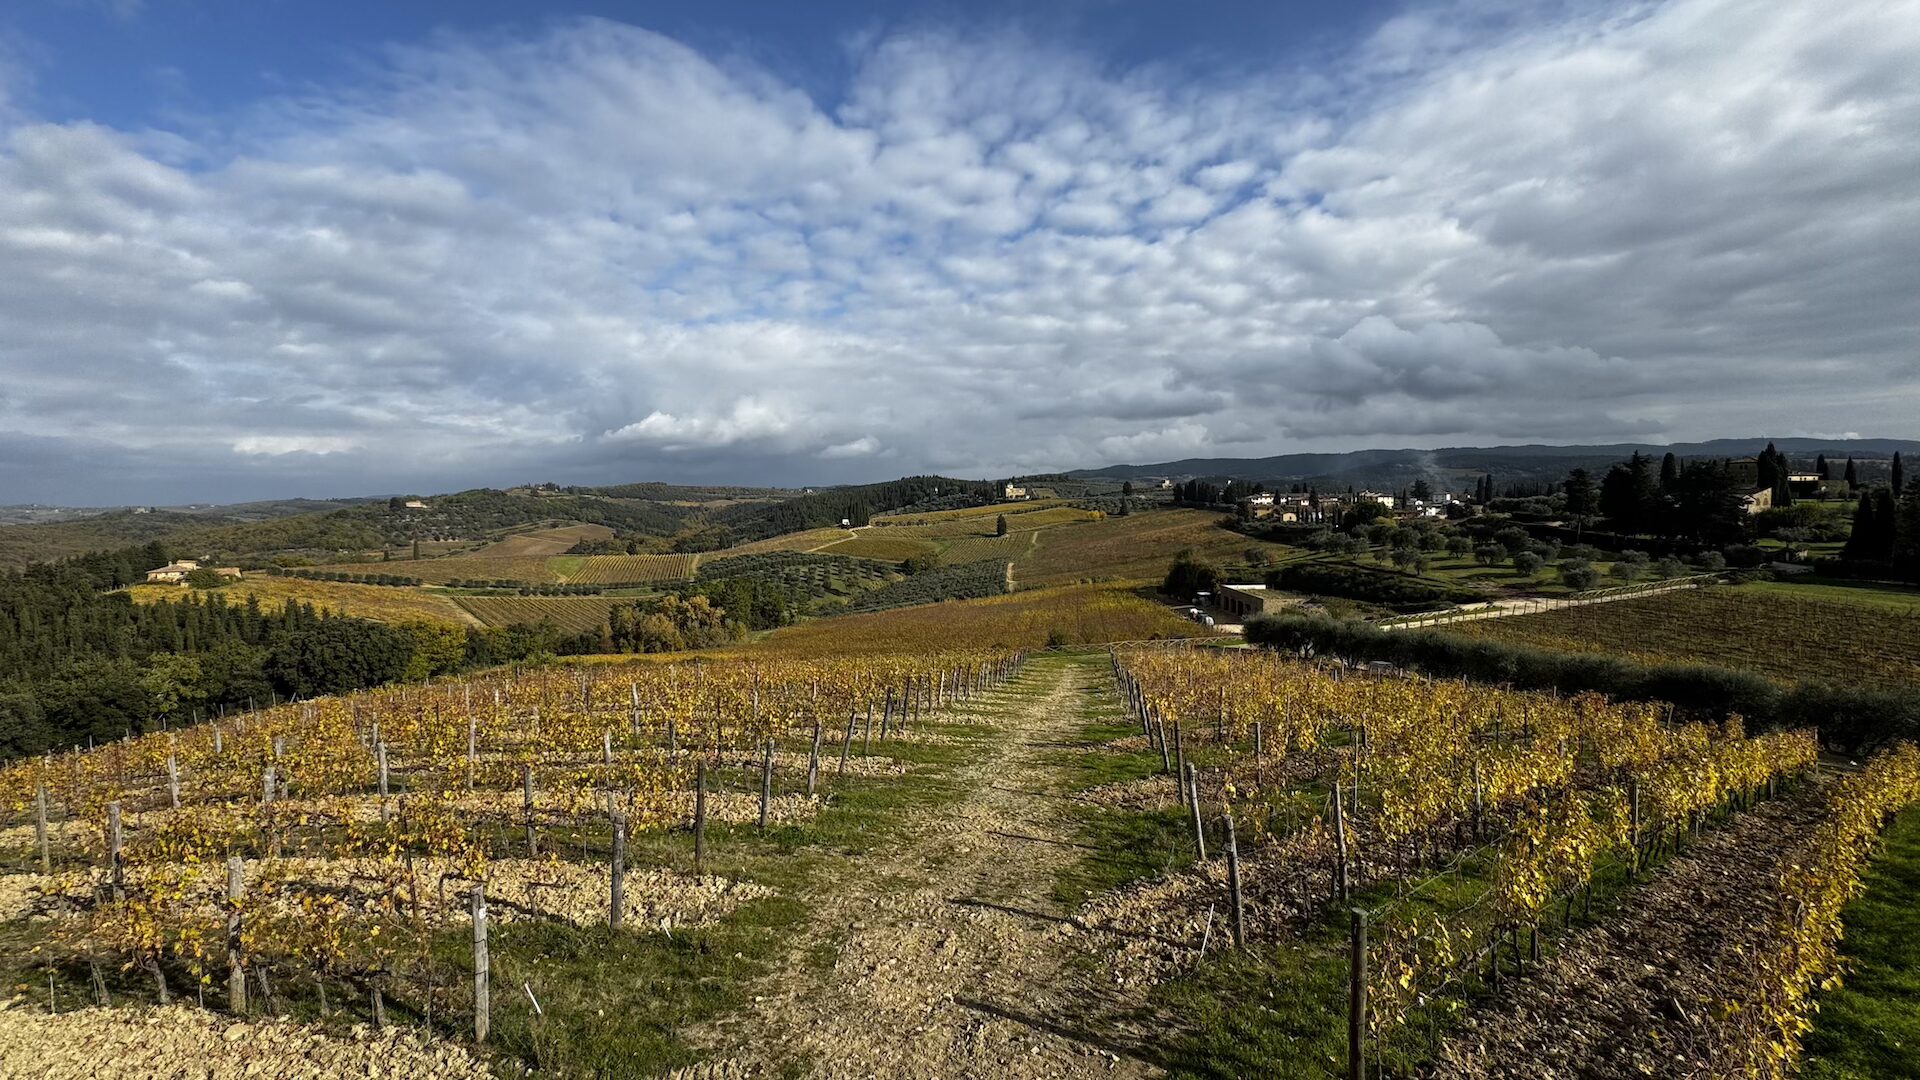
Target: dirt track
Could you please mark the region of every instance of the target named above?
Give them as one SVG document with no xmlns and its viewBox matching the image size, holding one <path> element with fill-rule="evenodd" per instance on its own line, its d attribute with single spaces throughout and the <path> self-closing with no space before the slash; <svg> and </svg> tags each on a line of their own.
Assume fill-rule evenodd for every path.
<svg viewBox="0 0 1920 1080">
<path fill-rule="evenodd" d="M 850 862 L 825 894 L 808 898 L 814 912 L 789 961 L 766 983 L 750 990 L 757 1004 L 746 1014 L 695 1037 L 734 1054 L 675 1075 L 686 1078 L 774 1075 L 786 1064 L 815 1077 L 1135 1077 L 1157 1071 L 1133 1055 L 1134 1033 L 1114 1017 L 1127 1004 L 1082 975 L 1071 961 L 1080 937 L 1051 897 L 1055 871 L 1078 856 L 1063 801 L 1051 794 L 1047 749 L 1076 737 L 1085 698 L 1101 681 L 1101 666 L 1042 655 L 1013 683 L 974 702 L 975 719 L 996 727 L 1002 735 L 952 778 L 964 791 L 958 803 L 914 814 L 897 845 Z M 825 944 L 838 948 L 832 971 L 810 970 L 802 957 Z"/>
</svg>

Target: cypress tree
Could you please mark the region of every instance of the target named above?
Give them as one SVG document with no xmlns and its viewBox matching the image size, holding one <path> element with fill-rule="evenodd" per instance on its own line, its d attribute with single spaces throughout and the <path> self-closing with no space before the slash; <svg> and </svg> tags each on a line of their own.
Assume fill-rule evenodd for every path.
<svg viewBox="0 0 1920 1080">
<path fill-rule="evenodd" d="M 1853 458 L 1849 455 L 1844 471 L 1843 479 L 1848 486 L 1849 490 L 1857 486 L 1858 481 L 1856 464 Z"/>
<path fill-rule="evenodd" d="M 1901 453 L 1896 451 L 1893 456 L 1891 466 L 1891 489 L 1897 495 L 1904 490 L 1904 468 Z"/>
<path fill-rule="evenodd" d="M 1659 485 L 1662 492 L 1670 492 L 1674 487 L 1679 475 L 1679 463 L 1675 453 L 1667 452 L 1663 458 L 1660 473 Z"/>
<path fill-rule="evenodd" d="M 1822 454 L 1817 457 L 1816 466 L 1816 471 L 1820 479 L 1824 481 L 1831 479 L 1830 472 L 1830 467 L 1826 457 Z"/>
<path fill-rule="evenodd" d="M 1892 560 L 1897 543 L 1898 513 L 1892 489 L 1879 489 L 1875 495 L 1874 518 L 1874 545 L 1872 557 L 1879 560 Z"/>
<path fill-rule="evenodd" d="M 1862 560 L 1871 558 L 1870 549 L 1875 530 L 1875 518 L 1873 501 L 1870 494 L 1862 493 L 1859 497 L 1849 537 L 1842 549 L 1842 558 L 1848 560 Z M 1853 467 L 1849 461 L 1849 473 Z"/>
</svg>

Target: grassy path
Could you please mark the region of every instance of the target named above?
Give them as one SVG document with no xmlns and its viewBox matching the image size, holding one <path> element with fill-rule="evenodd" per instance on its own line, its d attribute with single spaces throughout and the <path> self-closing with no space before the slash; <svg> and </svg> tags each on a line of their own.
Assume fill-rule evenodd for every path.
<svg viewBox="0 0 1920 1080">
<path fill-rule="evenodd" d="M 956 798 L 912 810 L 892 841 L 844 863 L 804 900 L 810 914 L 794 936 L 789 960 L 748 991 L 752 1005 L 694 1037 L 726 1053 L 677 1076 L 724 1077 L 785 1073 L 824 1077 L 1007 1077 L 1144 1076 L 1153 1070 L 1129 1051 L 1137 1039 L 1115 1018 L 1126 1005 L 1092 983 L 1074 961 L 1078 940 L 1055 896 L 1057 875 L 1085 855 L 1059 792 L 1057 750 L 1084 730 L 1087 701 L 1106 676 L 1102 657 L 1041 654 L 1013 681 L 961 708 L 962 718 L 986 730 L 976 753 L 947 776 Z"/>
<path fill-rule="evenodd" d="M 1866 873 L 1867 892 L 1846 908 L 1846 937 L 1841 946 L 1848 967 L 1843 986 L 1820 997 L 1821 1009 L 1806 1043 L 1807 1057 L 1801 1075 L 1809 1080 L 1862 1080 L 1895 1077 L 1920 1077 L 1920 903 L 1920 810 L 1908 810 L 1887 830 L 1885 851 Z"/>
</svg>

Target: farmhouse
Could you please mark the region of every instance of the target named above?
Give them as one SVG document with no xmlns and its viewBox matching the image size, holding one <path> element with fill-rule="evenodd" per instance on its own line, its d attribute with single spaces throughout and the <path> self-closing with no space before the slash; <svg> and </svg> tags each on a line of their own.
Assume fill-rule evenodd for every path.
<svg viewBox="0 0 1920 1080">
<path fill-rule="evenodd" d="M 1395 507 L 1395 498 L 1392 494 L 1369 491 L 1360 491 L 1355 498 L 1360 502 L 1371 501 L 1376 502 L 1390 510 Z"/>
<path fill-rule="evenodd" d="M 1242 620 L 1263 614 L 1297 600 L 1279 595 L 1260 584 L 1221 585 L 1213 602 L 1213 606 Z"/>
<path fill-rule="evenodd" d="M 201 568 L 196 560 L 178 560 L 163 567 L 147 571 L 146 577 L 147 583 L 184 583 L 187 575 Z M 210 569 L 221 576 L 236 579 L 241 578 L 241 570 L 236 567 L 215 567 Z"/>
<path fill-rule="evenodd" d="M 1773 490 L 1769 487 L 1760 487 L 1742 496 L 1747 515 L 1754 515 L 1772 507 Z"/>
<path fill-rule="evenodd" d="M 1004 488 L 1004 499 L 1009 500 L 1024 500 L 1028 498 L 1028 492 L 1026 488 L 1007 483 Z"/>
</svg>

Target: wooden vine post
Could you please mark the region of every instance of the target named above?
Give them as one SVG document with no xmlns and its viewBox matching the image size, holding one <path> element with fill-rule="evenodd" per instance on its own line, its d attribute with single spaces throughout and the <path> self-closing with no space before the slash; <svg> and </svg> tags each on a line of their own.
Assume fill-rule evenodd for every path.
<svg viewBox="0 0 1920 1080">
<path fill-rule="evenodd" d="M 523 818 L 527 850 L 530 857 L 536 857 L 538 853 L 538 844 L 534 813 L 534 778 L 531 764 L 523 766 Z"/>
<path fill-rule="evenodd" d="M 113 900 L 117 903 L 125 900 L 125 884 L 121 803 L 114 801 L 108 805 L 111 887 Z"/>
<path fill-rule="evenodd" d="M 823 735 L 823 726 L 816 716 L 815 721 L 807 775 L 806 794 L 811 799 L 816 793 L 819 774 L 820 753 Z"/>
<path fill-rule="evenodd" d="M 476 1043 L 485 1043 L 490 1029 L 490 962 L 488 950 L 487 910 L 483 884 L 476 884 L 471 893 L 471 907 L 474 980 L 474 1030 Z"/>
<path fill-rule="evenodd" d="M 1184 740 L 1180 723 L 1176 718 L 1173 728 L 1174 769 L 1179 793 L 1184 800 L 1188 794 L 1189 771 L 1184 755 Z"/>
<path fill-rule="evenodd" d="M 244 868 L 240 856 L 231 856 L 228 860 L 226 943 L 228 958 L 228 989 L 230 1010 L 238 1015 L 245 1015 L 248 1010 L 245 973 L 242 950 L 242 932 L 243 926 L 242 903 L 244 896 Z"/>
<path fill-rule="evenodd" d="M 1196 843 L 1197 859 L 1203 863 L 1207 860 L 1206 843 L 1197 785 L 1197 768 L 1189 762 L 1186 766 L 1186 788 Z"/>
<path fill-rule="evenodd" d="M 1640 868 L 1641 858 L 1641 839 L 1642 831 L 1640 787 L 1638 777 L 1629 780 L 1630 824 L 1630 843 L 1632 854 L 1629 870 L 1629 879 L 1636 877 Z"/>
<path fill-rule="evenodd" d="M 770 738 L 764 741 L 763 752 L 761 786 L 758 821 L 758 828 L 764 832 L 769 825 L 772 790 L 774 741 Z"/>
<path fill-rule="evenodd" d="M 1228 866 L 1228 878 L 1231 908 L 1231 927 L 1236 948 L 1244 949 L 1246 945 L 1242 883 L 1234 820 L 1230 805 L 1224 808 L 1224 818 Z"/>
<path fill-rule="evenodd" d="M 1334 878 L 1334 887 L 1337 900 L 1345 900 L 1348 895 L 1348 850 L 1346 820 L 1341 793 L 1342 787 L 1337 778 L 1332 790 L 1337 862 Z"/>
<path fill-rule="evenodd" d="M 36 817 L 35 825 L 40 864 L 42 874 L 51 874 L 50 850 L 48 834 L 48 798 L 45 782 L 39 782 L 36 786 L 35 811 Z"/>
<path fill-rule="evenodd" d="M 612 818 L 613 831 L 610 876 L 610 894 L 609 927 L 618 931 L 622 926 L 624 911 L 624 884 L 627 836 L 627 820 L 624 814 L 615 813 Z"/>
<path fill-rule="evenodd" d="M 704 874 L 706 857 L 707 787 L 706 765 L 703 758 L 696 764 L 696 784 L 694 818 L 693 824 L 696 874 Z"/>
<path fill-rule="evenodd" d="M 380 804 L 380 819 L 383 824 L 388 823 L 390 818 L 389 795 L 389 770 L 387 744 L 380 742 L 376 748 L 378 775 L 377 785 Z"/>
<path fill-rule="evenodd" d="M 167 760 L 168 783 L 171 809 L 178 810 L 180 806 L 180 785 L 179 770 L 176 755 L 169 753 Z"/>
<path fill-rule="evenodd" d="M 1364 1080 L 1366 1073 L 1367 991 L 1368 977 L 1367 912 L 1357 908 L 1351 911 L 1349 1022 L 1348 1041 L 1349 1065 L 1348 1075 L 1351 1080 Z"/>
</svg>

